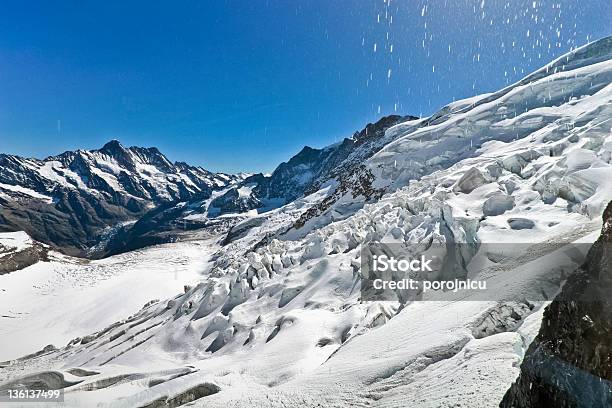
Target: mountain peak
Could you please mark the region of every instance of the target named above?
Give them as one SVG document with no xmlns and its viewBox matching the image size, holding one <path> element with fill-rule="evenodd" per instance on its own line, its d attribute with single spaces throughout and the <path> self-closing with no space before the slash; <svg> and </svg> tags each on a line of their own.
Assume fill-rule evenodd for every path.
<svg viewBox="0 0 612 408">
<path fill-rule="evenodd" d="M 355 141 L 359 141 L 364 138 L 384 135 L 384 132 L 390 127 L 402 122 L 418 119 L 417 117 L 409 115 L 402 116 L 400 115 L 391 114 L 391 115 L 384 116 L 374 123 L 369 123 L 361 130 L 354 133 L 352 139 Z"/>
<path fill-rule="evenodd" d="M 99 151 L 106 152 L 112 155 L 117 153 L 119 152 L 123 152 L 126 150 L 125 149 L 118 140 L 114 139 L 112 139 L 103 146 Z"/>
<path fill-rule="evenodd" d="M 158 148 L 154 147 L 139 147 L 133 146 L 128 149 L 134 154 L 142 161 L 147 164 L 151 164 L 166 172 L 172 172 L 174 168 L 172 163 Z"/>
</svg>

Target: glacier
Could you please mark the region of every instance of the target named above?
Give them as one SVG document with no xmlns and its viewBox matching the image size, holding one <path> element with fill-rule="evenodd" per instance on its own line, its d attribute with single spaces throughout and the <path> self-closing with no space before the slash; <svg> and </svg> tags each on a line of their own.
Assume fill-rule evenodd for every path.
<svg viewBox="0 0 612 408">
<path fill-rule="evenodd" d="M 547 302 L 491 301 L 431 296 L 420 301 L 361 302 L 359 286 L 360 246 L 374 242 L 435 243 L 467 243 L 477 251 L 465 257 L 470 277 L 486 276 L 495 291 L 511 289 L 524 294 L 545 290 L 553 295 L 564 282 L 547 268 L 547 243 L 593 243 L 601 230 L 601 215 L 612 195 L 612 36 L 574 50 L 503 90 L 450 104 L 428 118 L 407 120 L 384 131 L 386 144 L 352 170 L 281 207 L 259 214 L 249 213 L 225 235 L 198 237 L 87 262 L 51 251 L 49 260 L 0 276 L 0 314 L 16 318 L 3 320 L 0 390 L 14 384 L 44 383 L 65 390 L 65 406 L 140 407 L 173 407 L 188 403 L 201 407 L 365 406 L 388 407 L 497 406 L 517 376 L 522 358 L 539 329 Z M 493 262 L 477 252 L 479 243 L 524 243 L 533 248 L 528 254 L 508 253 Z M 29 274 L 45 285 L 26 289 Z M 568 259 L 568 269 L 578 267 L 580 260 Z M 180 278 L 169 283 L 166 275 L 175 271 Z M 42 337 L 53 340 L 53 347 L 45 347 Z"/>
</svg>

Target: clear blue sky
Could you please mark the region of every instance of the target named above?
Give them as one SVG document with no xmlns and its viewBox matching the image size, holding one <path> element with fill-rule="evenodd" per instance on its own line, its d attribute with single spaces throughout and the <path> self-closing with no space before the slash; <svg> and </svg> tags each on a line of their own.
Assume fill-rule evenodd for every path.
<svg viewBox="0 0 612 408">
<path fill-rule="evenodd" d="M 219 171 L 269 171 L 305 145 L 322 146 L 337 141 L 382 115 L 393 113 L 427 115 L 452 100 L 498 89 L 572 48 L 611 33 L 612 7 L 609 0 L 570 1 L 466 0 L 405 1 L 248 0 L 238 1 L 159 2 L 155 1 L 5 1 L 0 6 L 0 151 L 41 158 L 75 148 L 95 148 L 114 137 L 126 145 L 157 146 L 173 160 L 181 160 Z"/>
</svg>

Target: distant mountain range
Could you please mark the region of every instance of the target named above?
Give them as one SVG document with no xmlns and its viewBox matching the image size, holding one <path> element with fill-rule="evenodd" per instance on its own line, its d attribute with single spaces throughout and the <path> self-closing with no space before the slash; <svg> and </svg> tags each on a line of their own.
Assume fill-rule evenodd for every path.
<svg viewBox="0 0 612 408">
<path fill-rule="evenodd" d="M 126 222 L 132 222 L 158 206 L 173 202 L 210 197 L 213 192 L 240 181 L 241 176 L 215 173 L 180 162 L 172 163 L 157 148 L 125 147 L 114 139 L 100 149 L 70 151 L 41 160 L 0 154 L 0 231 L 25 231 L 36 240 L 53 245 L 68 253 L 76 255 L 86 255 L 88 250 L 97 244 L 100 238 L 108 229 Z"/>
<path fill-rule="evenodd" d="M 266 211 L 283 205 L 318 189 L 325 183 L 340 179 L 357 168 L 360 162 L 373 155 L 389 141 L 385 136 L 386 128 L 415 117 L 391 115 L 384 118 L 336 144 L 320 149 L 306 147 L 285 163 L 280 164 L 271 175 L 226 174 L 213 172 L 181 162 L 173 163 L 156 148 L 124 147 L 118 140 L 112 140 L 99 149 L 70 151 L 41 160 L 0 153 L 0 232 L 25 231 L 36 240 L 53 246 L 71 255 L 97 257 L 176 240 L 182 231 L 203 228 L 228 228 L 237 218 L 233 217 L 216 220 L 217 216 L 231 214 L 237 216 L 250 210 Z"/>
</svg>

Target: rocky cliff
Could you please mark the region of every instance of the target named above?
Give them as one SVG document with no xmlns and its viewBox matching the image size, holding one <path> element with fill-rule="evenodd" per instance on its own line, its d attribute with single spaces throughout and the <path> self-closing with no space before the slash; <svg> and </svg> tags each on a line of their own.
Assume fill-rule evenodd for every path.
<svg viewBox="0 0 612 408">
<path fill-rule="evenodd" d="M 545 311 L 540 332 L 529 348 L 523 361 L 519 377 L 506 394 L 500 405 L 504 408 L 569 407 L 612 407 L 612 224 L 612 201 L 603 214 L 604 223 L 601 236 L 590 250 L 585 265 L 569 278 L 562 291 Z"/>
</svg>

